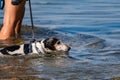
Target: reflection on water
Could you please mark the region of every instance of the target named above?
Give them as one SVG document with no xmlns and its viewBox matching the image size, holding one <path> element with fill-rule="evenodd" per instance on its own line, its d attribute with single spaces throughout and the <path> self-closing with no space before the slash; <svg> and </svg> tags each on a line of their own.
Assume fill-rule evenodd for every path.
<svg viewBox="0 0 120 80">
<path fill-rule="evenodd" d="M 66 43 L 70 45 L 72 48 L 69 53 L 69 56 L 64 56 L 44 57 L 45 58 L 35 55 L 16 57 L 0 57 L 0 80 L 120 80 L 120 13 L 119 15 L 120 9 L 120 1 L 118 0 L 43 0 L 37 1 L 39 0 L 33 0 L 32 3 L 34 22 L 35 26 L 39 26 L 35 28 L 35 36 L 38 40 L 39 39 L 50 37 L 57 37 L 61 39 Z M 10 41 L 0 41 L 0 45 L 3 46 L 16 44 L 20 44 L 26 42 L 28 42 L 31 38 L 31 30 L 29 27 L 25 27 L 22 31 L 22 37 L 19 39 L 14 39 Z M 24 24 L 30 25 L 30 19 L 28 14 L 29 14 L 28 4 L 27 2 L 26 8 L 26 12 L 25 17 L 23 23 Z M 0 21 L 2 24 L 3 15 L 3 11 L 0 11 Z"/>
</svg>

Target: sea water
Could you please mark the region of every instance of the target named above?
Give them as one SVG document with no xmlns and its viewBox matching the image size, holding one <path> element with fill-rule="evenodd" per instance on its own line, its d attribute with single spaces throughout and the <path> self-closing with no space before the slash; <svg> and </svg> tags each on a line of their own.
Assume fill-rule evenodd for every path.
<svg viewBox="0 0 120 80">
<path fill-rule="evenodd" d="M 109 80 L 120 79 L 120 1 L 118 0 L 32 0 L 32 9 L 34 24 L 37 28 L 35 28 L 35 36 L 38 40 L 38 38 L 57 37 L 59 38 L 72 47 L 69 53 L 69 57 L 61 57 L 49 58 L 27 57 L 18 57 L 0 58 L 0 79 L 3 80 L 15 79 L 20 80 L 20 79 L 27 80 Z M 26 10 L 23 22 L 23 25 L 31 25 L 30 18 L 29 13 L 30 15 L 29 9 L 28 2 L 26 2 Z M 25 40 L 29 40 L 32 34 L 25 29 L 22 36 Z M 3 12 L 1 9 L 0 14 L 0 22 L 2 25 L 3 16 Z"/>
</svg>

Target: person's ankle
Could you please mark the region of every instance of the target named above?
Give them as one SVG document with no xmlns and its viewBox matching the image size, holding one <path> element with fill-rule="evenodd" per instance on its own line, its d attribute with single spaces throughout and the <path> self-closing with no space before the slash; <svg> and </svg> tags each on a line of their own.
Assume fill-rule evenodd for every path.
<svg viewBox="0 0 120 80">
<path fill-rule="evenodd" d="M 0 33 L 0 40 L 5 40 L 13 38 L 15 36 L 9 35 L 7 35 Z"/>
</svg>

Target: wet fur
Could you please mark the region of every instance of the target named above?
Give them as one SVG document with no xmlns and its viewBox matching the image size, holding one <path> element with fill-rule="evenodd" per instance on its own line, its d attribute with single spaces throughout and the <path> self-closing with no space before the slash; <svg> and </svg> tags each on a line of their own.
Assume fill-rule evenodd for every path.
<svg viewBox="0 0 120 80">
<path fill-rule="evenodd" d="M 0 49 L 0 55 L 13 55 L 11 56 L 18 55 L 24 55 L 33 54 L 37 54 L 41 52 L 41 54 L 44 54 L 49 53 L 54 51 L 58 51 L 55 46 L 56 44 L 57 46 L 57 42 L 60 41 L 59 39 L 55 38 L 47 38 L 47 39 L 40 41 L 34 42 L 30 44 L 29 43 L 27 44 L 18 45 L 8 46 L 4 48 Z M 66 45 L 64 45 L 62 42 L 62 45 L 66 46 L 65 48 L 67 48 L 67 50 L 65 49 L 66 51 L 70 51 L 68 50 L 71 48 Z M 37 50 L 38 47 L 39 50 Z"/>
</svg>

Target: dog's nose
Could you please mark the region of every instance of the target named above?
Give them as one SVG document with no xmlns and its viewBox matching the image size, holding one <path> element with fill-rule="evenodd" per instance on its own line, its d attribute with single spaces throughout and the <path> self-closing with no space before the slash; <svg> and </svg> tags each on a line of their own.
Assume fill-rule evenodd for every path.
<svg viewBox="0 0 120 80">
<path fill-rule="evenodd" d="M 71 48 L 72 47 L 68 47 L 68 52 Z"/>
</svg>

